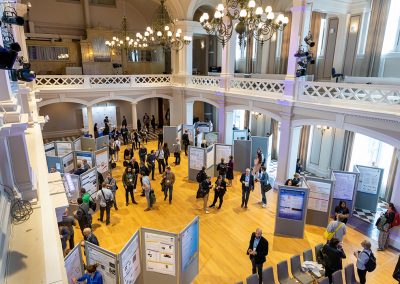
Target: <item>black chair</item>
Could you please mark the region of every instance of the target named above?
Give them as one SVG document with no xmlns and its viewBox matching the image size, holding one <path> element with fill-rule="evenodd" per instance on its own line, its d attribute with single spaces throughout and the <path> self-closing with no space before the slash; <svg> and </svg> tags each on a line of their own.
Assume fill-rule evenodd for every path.
<svg viewBox="0 0 400 284">
<path fill-rule="evenodd" d="M 332 275 L 332 280 L 333 284 L 343 284 L 342 270 L 339 270 L 335 271 Z"/>
<path fill-rule="evenodd" d="M 344 79 L 344 74 L 338 73 L 337 74 L 335 68 L 332 68 L 332 73 L 331 71 L 332 78 L 335 78 L 337 83 L 339 79 L 340 78 Z"/>
<path fill-rule="evenodd" d="M 295 255 L 290 258 L 291 268 L 291 272 L 294 278 L 298 280 L 299 282 L 303 284 L 307 284 L 312 283 L 314 279 L 313 278 L 311 275 L 301 270 L 300 255 Z"/>
<path fill-rule="evenodd" d="M 273 268 L 274 267 L 270 266 L 265 269 L 263 269 L 262 274 L 262 279 L 264 284 L 275 284 L 275 281 L 273 272 Z"/>
<path fill-rule="evenodd" d="M 249 276 L 246 279 L 246 284 L 258 284 L 259 282 L 258 276 L 257 274 L 253 274 Z"/>
<path fill-rule="evenodd" d="M 289 277 L 288 268 L 288 264 L 286 260 L 284 260 L 277 264 L 277 268 L 278 282 L 281 284 L 297 284 L 296 280 L 292 279 Z"/>
<path fill-rule="evenodd" d="M 318 282 L 320 284 L 329 284 L 330 282 L 329 283 L 329 278 L 327 277 L 325 277 L 318 280 Z"/>
<path fill-rule="evenodd" d="M 315 252 L 316 260 L 319 264 L 323 264 L 323 257 L 321 251 L 322 247 L 323 249 L 324 244 L 320 243 L 315 246 Z"/>
</svg>

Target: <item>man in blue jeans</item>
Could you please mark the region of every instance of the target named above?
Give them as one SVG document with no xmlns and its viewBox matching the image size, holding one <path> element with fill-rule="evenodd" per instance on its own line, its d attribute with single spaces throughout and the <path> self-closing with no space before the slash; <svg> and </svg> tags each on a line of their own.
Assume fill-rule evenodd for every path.
<svg viewBox="0 0 400 284">
<path fill-rule="evenodd" d="M 172 202 L 172 200 L 173 186 L 175 181 L 175 177 L 174 173 L 171 172 L 171 167 L 169 166 L 167 166 L 166 170 L 163 175 L 162 178 L 163 187 L 164 193 L 164 201 L 166 200 L 168 196 L 168 191 L 169 193 L 169 204 L 173 203 Z"/>
<path fill-rule="evenodd" d="M 269 177 L 265 167 L 263 165 L 261 168 L 261 172 L 259 180 L 261 187 L 262 203 L 262 207 L 265 208 L 266 208 L 267 201 L 266 196 L 266 192 L 270 190 L 271 188 L 269 181 Z"/>
<path fill-rule="evenodd" d="M 253 191 L 254 189 L 254 176 L 250 173 L 250 169 L 248 167 L 245 171 L 245 173 L 242 173 L 240 180 L 240 181 L 242 184 L 242 202 L 241 206 L 243 209 L 243 207 L 247 209 L 248 208 L 247 206 L 250 194 L 250 190 Z"/>
</svg>

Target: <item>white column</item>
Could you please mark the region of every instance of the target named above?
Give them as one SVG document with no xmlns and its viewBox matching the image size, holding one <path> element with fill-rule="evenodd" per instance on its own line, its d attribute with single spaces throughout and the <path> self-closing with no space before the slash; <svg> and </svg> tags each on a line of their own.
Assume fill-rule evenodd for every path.
<svg viewBox="0 0 400 284">
<path fill-rule="evenodd" d="M 229 112 L 225 112 L 225 144 L 232 145 L 233 143 L 233 112 L 231 111 Z"/>
<path fill-rule="evenodd" d="M 137 103 L 131 103 L 132 111 L 132 129 L 137 129 Z"/>
<path fill-rule="evenodd" d="M 186 124 L 191 125 L 193 124 L 193 110 L 194 102 L 187 102 L 186 105 Z"/>
<path fill-rule="evenodd" d="M 85 27 L 88 28 L 91 26 L 90 11 L 89 0 L 83 0 L 82 3 L 83 7 L 83 11 L 84 17 Z"/>
<path fill-rule="evenodd" d="M 178 68 L 178 75 L 184 76 L 190 75 L 188 76 L 192 75 L 192 69 L 193 61 L 192 63 L 193 57 L 193 45 L 191 42 L 189 45 L 185 45 L 181 50 L 177 51 L 178 53 L 178 63 L 179 67 Z M 186 36 L 188 36 L 192 37 L 193 34 L 189 33 L 186 33 Z M 170 52 L 174 52 L 176 51 L 172 51 Z"/>
<path fill-rule="evenodd" d="M 397 153 L 398 165 L 396 171 L 395 179 L 394 181 L 392 194 L 391 198 L 391 202 L 394 203 L 394 204 L 398 211 L 400 207 L 400 151 L 398 148 Z M 389 240 L 389 244 L 397 249 L 400 249 L 400 226 L 396 227 L 395 227 L 390 230 Z"/>
<path fill-rule="evenodd" d="M 217 92 L 216 96 L 221 96 L 219 100 L 218 99 L 219 108 L 217 109 L 218 115 L 217 124 L 218 122 L 218 133 L 219 131 L 218 137 L 219 135 L 218 139 L 220 142 L 224 142 L 225 140 L 225 131 L 226 127 L 225 114 L 225 102 L 223 93 Z"/>
<path fill-rule="evenodd" d="M 221 68 L 221 87 L 228 91 L 229 88 L 229 80 L 234 77 L 235 63 L 235 59 L 236 37 L 236 32 L 234 31 L 232 32 L 232 36 L 231 38 L 222 49 Z"/>
<path fill-rule="evenodd" d="M 14 190 L 15 189 L 13 175 L 12 167 L 10 162 L 3 162 L 1 163 L 0 164 L 0 174 L 1 182 L 5 185 L 9 187 Z M 0 132 L 0 161 L 11 161 L 10 154 L 9 155 L 8 142 L 6 136 L 3 136 L 1 129 Z"/>
<path fill-rule="evenodd" d="M 88 127 L 88 131 L 90 135 L 92 135 L 93 138 L 94 136 L 94 124 L 93 119 L 92 106 L 87 106 L 87 115 Z"/>
<path fill-rule="evenodd" d="M 8 75 L 8 71 L 4 70 L 0 70 L 0 91 L 1 89 L 0 96 L 0 101 L 9 101 L 13 96 Z"/>
</svg>

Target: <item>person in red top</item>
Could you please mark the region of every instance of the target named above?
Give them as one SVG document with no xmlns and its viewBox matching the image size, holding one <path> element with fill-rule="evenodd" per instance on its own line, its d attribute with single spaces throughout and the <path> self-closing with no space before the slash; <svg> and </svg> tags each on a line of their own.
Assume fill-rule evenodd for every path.
<svg viewBox="0 0 400 284">
<path fill-rule="evenodd" d="M 379 230 L 378 247 L 378 251 L 382 251 L 388 247 L 388 239 L 392 222 L 394 221 L 396 213 L 397 212 L 395 207 L 393 203 L 389 203 L 388 205 L 388 209 L 385 213 L 385 214 L 380 217 L 382 218 L 380 219 L 385 218 L 386 220 Z"/>
</svg>

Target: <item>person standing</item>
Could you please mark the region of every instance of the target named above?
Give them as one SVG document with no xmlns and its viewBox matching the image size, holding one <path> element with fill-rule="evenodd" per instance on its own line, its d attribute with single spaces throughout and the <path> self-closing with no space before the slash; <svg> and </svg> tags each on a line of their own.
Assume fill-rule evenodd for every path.
<svg viewBox="0 0 400 284">
<path fill-rule="evenodd" d="M 168 164 L 168 160 L 170 155 L 170 152 L 168 147 L 168 143 L 164 143 L 163 148 L 165 162 L 166 166 L 170 165 Z"/>
<path fill-rule="evenodd" d="M 176 142 L 173 146 L 173 150 L 175 159 L 175 165 L 179 165 L 180 163 L 180 157 L 181 147 L 180 142 L 178 137 L 176 140 Z"/>
<path fill-rule="evenodd" d="M 184 134 L 182 136 L 182 142 L 184 146 L 185 156 L 187 156 L 187 152 L 188 146 L 190 143 L 188 134 L 188 130 L 185 130 Z"/>
<path fill-rule="evenodd" d="M 141 123 L 140 119 L 137 119 L 137 129 L 140 133 L 141 129 Z"/>
<path fill-rule="evenodd" d="M 102 134 L 104 135 L 102 136 L 106 136 L 109 135 L 110 131 L 110 129 L 108 123 L 105 123 L 105 124 Z"/>
<path fill-rule="evenodd" d="M 209 214 L 208 207 L 207 207 L 209 195 L 209 192 L 212 186 L 211 183 L 211 177 L 209 176 L 207 176 L 205 180 L 201 182 L 200 187 L 203 199 L 203 209 L 204 209 L 206 214 Z"/>
<path fill-rule="evenodd" d="M 378 227 L 379 232 L 378 245 L 378 251 L 382 251 L 386 249 L 388 245 L 388 239 L 391 227 L 391 225 L 395 218 L 396 212 L 397 212 L 395 207 L 393 203 L 389 203 L 387 206 L 387 210 L 380 218 L 380 223 Z"/>
<path fill-rule="evenodd" d="M 139 149 L 141 145 L 140 142 L 140 136 L 137 130 L 135 130 L 133 134 L 133 141 L 132 146 L 133 150 Z"/>
<path fill-rule="evenodd" d="M 259 178 L 262 198 L 262 207 L 265 208 L 267 204 L 266 193 L 272 188 L 269 181 L 269 176 L 267 172 L 266 173 L 266 169 L 263 165 L 261 168 L 260 180 Z"/>
<path fill-rule="evenodd" d="M 86 228 L 83 230 L 84 240 L 95 245 L 100 246 L 97 238 L 93 233 L 91 228 Z"/>
<path fill-rule="evenodd" d="M 77 168 L 74 172 L 73 174 L 76 175 L 80 175 L 84 173 L 85 171 L 83 167 L 82 168 L 82 164 L 78 162 L 77 164 Z"/>
<path fill-rule="evenodd" d="M 171 171 L 171 167 L 169 166 L 167 166 L 166 170 L 162 177 L 162 181 L 164 193 L 164 201 L 166 200 L 168 196 L 168 191 L 169 193 L 169 204 L 173 203 L 172 202 L 173 186 L 175 182 L 175 174 Z"/>
<path fill-rule="evenodd" d="M 85 172 L 89 170 L 91 168 L 87 161 L 87 159 L 83 159 L 82 161 L 82 165 Z"/>
<path fill-rule="evenodd" d="M 354 252 L 354 256 L 358 259 L 356 264 L 358 277 L 359 275 L 360 284 L 365 284 L 366 282 L 366 278 L 367 270 L 366 265 L 372 252 L 371 249 L 371 243 L 367 240 L 363 240 L 365 241 L 362 241 L 361 245 L 364 249 L 362 251 Z"/>
<path fill-rule="evenodd" d="M 248 208 L 247 206 L 250 194 L 251 193 L 249 192 L 254 190 L 254 176 L 250 173 L 250 169 L 248 167 L 245 171 L 245 173 L 242 173 L 240 180 L 240 181 L 242 184 L 242 202 L 241 206 L 243 209 L 243 207 L 247 209 Z"/>
<path fill-rule="evenodd" d="M 151 124 L 153 131 L 153 133 L 155 133 L 156 123 L 156 121 L 154 116 L 153 114 L 151 120 Z"/>
<path fill-rule="evenodd" d="M 69 232 L 69 248 L 72 249 L 73 249 L 75 245 L 74 242 L 74 231 L 73 226 L 75 226 L 76 225 L 75 220 L 73 216 L 69 216 L 69 210 L 70 209 L 66 208 L 64 214 L 63 212 L 62 221 L 57 224 L 60 226 L 66 226 Z"/>
<path fill-rule="evenodd" d="M 151 173 L 152 177 L 152 178 L 150 179 L 155 180 L 154 176 L 155 170 L 155 162 L 156 158 L 154 150 L 151 150 L 150 154 L 147 155 L 147 165 L 150 173 L 149 174 Z"/>
<path fill-rule="evenodd" d="M 147 149 L 146 147 L 145 149 L 144 142 L 141 146 L 141 148 L 139 150 L 139 155 L 140 161 L 144 163 L 146 161 Z"/>
<path fill-rule="evenodd" d="M 142 141 L 143 145 L 145 142 L 147 145 L 148 141 L 148 131 L 146 126 L 144 126 L 140 134 Z"/>
<path fill-rule="evenodd" d="M 134 197 L 134 192 L 135 179 L 135 175 L 132 170 L 132 166 L 128 166 L 125 171 L 122 177 L 122 179 L 123 185 L 125 189 L 126 205 L 127 207 L 129 203 L 129 196 L 130 194 L 131 198 L 133 204 L 137 204 Z"/>
<path fill-rule="evenodd" d="M 114 203 L 113 195 L 112 191 L 108 188 L 107 189 L 107 184 L 108 183 L 104 182 L 101 189 L 97 192 L 97 200 L 99 201 L 100 207 L 100 218 L 98 218 L 98 221 L 103 222 L 104 212 L 106 212 L 106 225 L 110 225 L 110 210 Z"/>
<path fill-rule="evenodd" d="M 124 145 L 127 145 L 129 141 L 128 140 L 129 131 L 127 127 L 125 126 L 124 125 L 121 129 L 121 134 L 123 138 L 123 141 Z"/>
<path fill-rule="evenodd" d="M 345 224 L 347 223 L 349 215 L 350 215 L 349 209 L 347 206 L 345 201 L 344 200 L 340 200 L 339 205 L 335 207 L 335 213 L 334 220 L 337 220 L 337 218 L 340 214 L 342 218 L 342 222 Z"/>
<path fill-rule="evenodd" d="M 333 236 L 333 238 L 335 238 L 339 240 L 341 243 L 343 240 L 343 238 L 346 233 L 346 225 L 342 222 L 343 218 L 341 215 L 339 215 L 336 220 L 331 221 L 328 225 L 326 231 L 329 233 L 334 233 Z"/>
<path fill-rule="evenodd" d="M 213 202 L 210 207 L 210 208 L 214 207 L 217 201 L 218 198 L 219 200 L 219 204 L 218 209 L 220 209 L 222 205 L 223 201 L 223 197 L 226 192 L 226 183 L 222 175 L 219 175 L 215 183 L 214 194 L 214 198 Z"/>
<path fill-rule="evenodd" d="M 123 128 L 125 127 L 126 129 L 127 125 L 127 121 L 125 115 L 123 115 L 122 123 L 121 124 Z"/>
<path fill-rule="evenodd" d="M 217 166 L 217 170 L 220 176 L 222 176 L 222 179 L 225 179 L 226 177 L 227 169 L 227 165 L 224 161 L 224 158 L 221 158 L 221 160 L 219 164 Z"/>
<path fill-rule="evenodd" d="M 152 191 L 151 183 L 149 177 L 146 172 L 143 172 L 142 175 L 142 183 L 143 191 L 144 191 L 147 203 L 147 208 L 143 211 L 147 211 L 151 210 L 153 204 L 152 203 L 151 197 Z"/>
<path fill-rule="evenodd" d="M 86 273 L 82 276 L 79 278 L 72 278 L 73 283 L 81 282 L 85 282 L 87 284 L 103 284 L 103 280 L 102 276 L 100 272 L 96 270 L 98 265 L 97 262 L 96 264 L 88 265 L 87 264 L 86 269 L 87 273 Z"/>
<path fill-rule="evenodd" d="M 156 152 L 156 156 L 158 163 L 159 174 L 160 174 L 164 173 L 165 169 L 164 152 L 161 146 L 160 146 L 158 150 Z"/>
<path fill-rule="evenodd" d="M 82 235 L 85 228 L 91 228 L 92 224 L 92 217 L 90 213 L 89 212 L 90 207 L 89 206 L 89 202 L 86 202 L 84 203 L 81 197 L 77 199 L 78 207 L 78 208 L 74 216 L 77 220 L 81 230 L 82 233 Z"/>
<path fill-rule="evenodd" d="M 227 165 L 227 172 L 226 177 L 228 181 L 227 186 L 232 186 L 232 181 L 234 177 L 233 170 L 234 170 L 234 166 L 233 155 L 229 156 L 229 161 Z"/>
<path fill-rule="evenodd" d="M 260 284 L 262 284 L 262 275 L 263 265 L 266 260 L 266 256 L 268 255 L 268 241 L 263 237 L 262 236 L 262 230 L 258 227 L 255 232 L 253 232 L 251 236 L 247 253 L 249 255 L 252 265 L 252 274 L 254 274 L 258 273 L 259 283 Z"/>
<path fill-rule="evenodd" d="M 323 254 L 324 263 L 325 269 L 325 276 L 329 278 L 329 282 L 332 283 L 332 275 L 335 271 L 343 269 L 342 268 L 342 259 L 346 258 L 346 255 L 339 240 L 336 238 L 332 238 L 329 242 L 329 243 L 324 245 L 322 250 Z"/>
<path fill-rule="evenodd" d="M 258 175 L 259 172 L 261 168 L 262 160 L 262 154 L 260 149 L 258 149 L 257 152 L 257 156 L 255 160 L 254 159 L 253 175 Z"/>
<path fill-rule="evenodd" d="M 149 128 L 150 122 L 150 118 L 146 112 L 143 118 L 143 121 L 144 125 L 148 130 Z"/>
<path fill-rule="evenodd" d="M 126 147 L 124 151 L 124 159 L 125 161 L 129 161 L 131 160 L 133 156 L 133 152 L 131 148 L 130 147 Z"/>
<path fill-rule="evenodd" d="M 105 182 L 106 184 L 108 189 L 110 189 L 113 195 L 113 203 L 115 210 L 119 210 L 118 209 L 116 198 L 116 192 L 118 188 L 117 183 L 116 185 L 116 181 L 112 176 L 111 170 L 107 172 L 107 178 L 106 176 Z"/>
<path fill-rule="evenodd" d="M 162 147 L 163 141 L 163 133 L 162 132 L 158 134 L 158 147 Z"/>
<path fill-rule="evenodd" d="M 94 125 L 94 138 L 98 138 L 99 136 L 98 127 L 96 122 Z"/>
<path fill-rule="evenodd" d="M 116 140 L 114 142 L 114 158 L 115 162 L 118 162 L 120 147 L 121 147 L 121 143 L 117 137 Z"/>
<path fill-rule="evenodd" d="M 108 124 L 109 123 L 109 119 L 108 116 L 105 116 L 104 121 L 103 119 L 104 124 Z"/>
</svg>

